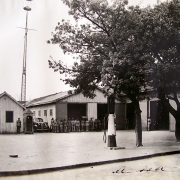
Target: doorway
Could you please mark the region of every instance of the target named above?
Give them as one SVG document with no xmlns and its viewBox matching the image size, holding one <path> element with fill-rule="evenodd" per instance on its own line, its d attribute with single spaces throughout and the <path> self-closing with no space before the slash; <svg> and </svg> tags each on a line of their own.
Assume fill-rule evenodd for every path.
<svg viewBox="0 0 180 180">
<path fill-rule="evenodd" d="M 106 114 L 107 116 L 107 110 L 108 112 L 107 105 L 108 104 L 97 104 L 97 119 L 101 121 L 102 123 L 105 116 Z"/>
<path fill-rule="evenodd" d="M 86 116 L 86 111 L 87 113 L 86 109 L 87 105 L 85 104 L 71 103 L 69 104 L 68 105 L 68 119 L 71 120 L 75 120 L 79 119 L 77 120 L 82 120 L 82 116 Z"/>
<path fill-rule="evenodd" d="M 26 127 L 28 132 L 32 132 L 33 130 L 32 129 L 33 127 L 32 116 L 27 116 L 26 123 Z"/>
<path fill-rule="evenodd" d="M 164 104 L 162 100 L 158 100 L 156 101 L 150 101 L 150 113 L 151 121 L 151 125 L 150 129 L 153 130 L 168 130 L 169 128 L 169 112 L 167 108 Z"/>
<path fill-rule="evenodd" d="M 133 104 L 131 103 L 127 103 L 126 106 L 127 107 L 126 112 L 126 117 L 128 120 L 129 124 L 128 125 L 128 129 L 135 129 L 135 109 Z"/>
</svg>

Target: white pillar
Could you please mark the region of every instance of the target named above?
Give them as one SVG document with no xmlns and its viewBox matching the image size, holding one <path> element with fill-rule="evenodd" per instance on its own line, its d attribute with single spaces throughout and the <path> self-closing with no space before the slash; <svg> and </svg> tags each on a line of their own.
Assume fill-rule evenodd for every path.
<svg viewBox="0 0 180 180">
<path fill-rule="evenodd" d="M 116 147 L 117 146 L 116 143 L 116 129 L 114 119 L 114 114 L 109 114 L 108 119 L 108 137 L 107 146 L 110 147 Z"/>
</svg>

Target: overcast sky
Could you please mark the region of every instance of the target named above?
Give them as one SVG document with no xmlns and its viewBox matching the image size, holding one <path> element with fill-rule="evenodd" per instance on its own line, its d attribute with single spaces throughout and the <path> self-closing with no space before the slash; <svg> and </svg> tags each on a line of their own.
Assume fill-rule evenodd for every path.
<svg viewBox="0 0 180 180">
<path fill-rule="evenodd" d="M 26 91 L 26 100 L 30 100 L 35 98 L 70 89 L 71 88 L 59 80 L 61 75 L 53 70 L 48 68 L 48 60 L 50 56 L 57 60 L 62 60 L 65 62 L 70 62 L 71 65 L 73 61 L 70 56 L 64 55 L 58 45 L 50 45 L 45 42 L 51 38 L 51 32 L 53 32 L 56 25 L 62 19 L 69 19 L 68 12 L 68 8 L 63 4 L 61 0 L 33 0 L 32 2 L 28 2 L 25 0 L 0 0 L 0 93 L 5 91 L 17 100 L 20 100 L 21 92 L 22 67 L 23 63 L 24 39 L 24 29 L 18 28 L 19 27 L 25 27 L 26 13 L 22 8 L 28 5 L 32 9 L 29 13 L 28 20 L 28 28 L 37 30 L 35 31 L 28 31 L 27 52 Z M 155 3 L 157 0 L 144 0 L 143 3 Z M 143 1 L 137 0 L 129 0 L 130 3 L 138 3 Z"/>
</svg>

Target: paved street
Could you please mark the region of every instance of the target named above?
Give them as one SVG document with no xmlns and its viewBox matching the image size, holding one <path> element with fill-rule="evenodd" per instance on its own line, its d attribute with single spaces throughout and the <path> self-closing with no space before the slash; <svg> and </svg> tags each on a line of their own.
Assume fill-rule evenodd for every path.
<svg viewBox="0 0 180 180">
<path fill-rule="evenodd" d="M 20 171 L 40 169 L 45 169 L 48 171 L 52 170 L 52 168 L 66 167 L 71 168 L 68 166 L 80 164 L 91 165 L 90 163 L 94 163 L 99 162 L 101 165 L 104 162 L 114 160 L 129 160 L 129 158 L 151 155 L 157 153 L 176 151 L 180 151 L 180 144 L 175 142 L 174 132 L 164 131 L 150 131 L 152 132 L 143 131 L 143 147 L 135 147 L 135 135 L 134 131 L 117 131 L 116 140 L 118 146 L 125 147 L 125 149 L 113 150 L 109 150 L 106 145 L 103 141 L 103 132 L 97 132 L 63 133 L 36 133 L 32 135 L 27 134 L 13 135 L 0 135 L 0 142 L 1 146 L 0 153 L 0 172 L 15 171 Z M 18 158 L 9 157 L 9 155 L 18 155 Z"/>
<path fill-rule="evenodd" d="M 41 173 L 30 175 L 17 176 L 3 177 L 3 180 L 23 180 L 27 179 L 36 180 L 47 180 L 51 179 L 53 180 L 60 179 L 65 180 L 63 179 L 72 180 L 95 180 L 93 179 L 102 180 L 114 180 L 118 179 L 125 180 L 129 179 L 134 180 L 168 180 L 172 179 L 174 180 L 178 180 L 180 176 L 180 168 L 179 164 L 180 158 L 179 154 L 177 155 L 171 155 L 160 157 L 155 157 L 147 159 L 128 162 L 113 163 L 109 164 L 101 165 L 97 166 L 93 166 L 82 168 L 64 170 L 60 170 L 52 172 L 45 173 Z"/>
</svg>

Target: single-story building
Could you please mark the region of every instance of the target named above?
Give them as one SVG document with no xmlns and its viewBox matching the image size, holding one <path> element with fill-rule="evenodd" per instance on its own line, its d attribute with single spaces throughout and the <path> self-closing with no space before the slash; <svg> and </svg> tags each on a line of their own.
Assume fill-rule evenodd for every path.
<svg viewBox="0 0 180 180">
<path fill-rule="evenodd" d="M 31 101 L 30 101 L 26 104 L 26 108 L 28 108 L 33 112 L 34 116 L 35 117 L 39 117 L 43 118 L 46 123 L 47 121 L 50 126 L 51 120 L 52 118 L 56 119 L 77 120 L 75 119 L 81 120 L 82 116 L 86 116 L 89 121 L 92 117 L 94 120 L 97 119 L 103 121 L 104 117 L 107 113 L 107 97 L 105 97 L 103 93 L 100 89 L 96 89 L 95 92 L 96 96 L 92 99 L 85 97 L 82 93 L 78 94 L 69 94 L 68 91 L 58 93 L 43 97 L 35 99 Z M 124 104 L 119 101 L 121 100 L 115 99 L 115 111 L 117 127 L 118 129 L 122 129 L 124 127 L 124 123 L 125 115 Z"/>
<path fill-rule="evenodd" d="M 19 117 L 21 121 L 21 132 L 23 132 L 23 112 L 25 108 L 11 96 L 6 92 L 4 92 L 0 94 L 0 133 L 15 133 L 17 132 L 16 125 L 16 121 L 17 121 Z"/>
<path fill-rule="evenodd" d="M 100 120 L 103 122 L 104 117 L 107 112 L 107 96 L 106 98 L 100 88 L 95 90 L 96 98 L 92 99 L 84 97 L 82 93 L 78 94 L 69 94 L 68 91 L 54 94 L 38 98 L 28 102 L 25 107 L 28 108 L 33 112 L 34 117 L 39 117 L 43 118 L 46 123 L 47 121 L 50 126 L 52 118 L 56 119 L 77 120 L 75 119 L 81 120 L 82 116 L 86 116 L 89 121 L 91 118 Z M 147 131 L 147 121 L 148 117 L 151 117 L 151 130 L 169 130 L 169 114 L 167 110 L 162 105 L 159 100 L 154 98 L 155 99 L 148 100 L 146 99 L 140 102 L 140 107 L 142 111 L 141 115 L 142 121 L 142 129 Z M 116 125 L 116 129 L 127 129 L 126 123 L 128 118 L 128 129 L 134 129 L 135 127 L 134 109 L 132 104 L 131 104 L 130 100 L 126 99 L 122 103 L 119 99 L 115 99 L 115 105 Z"/>
</svg>

